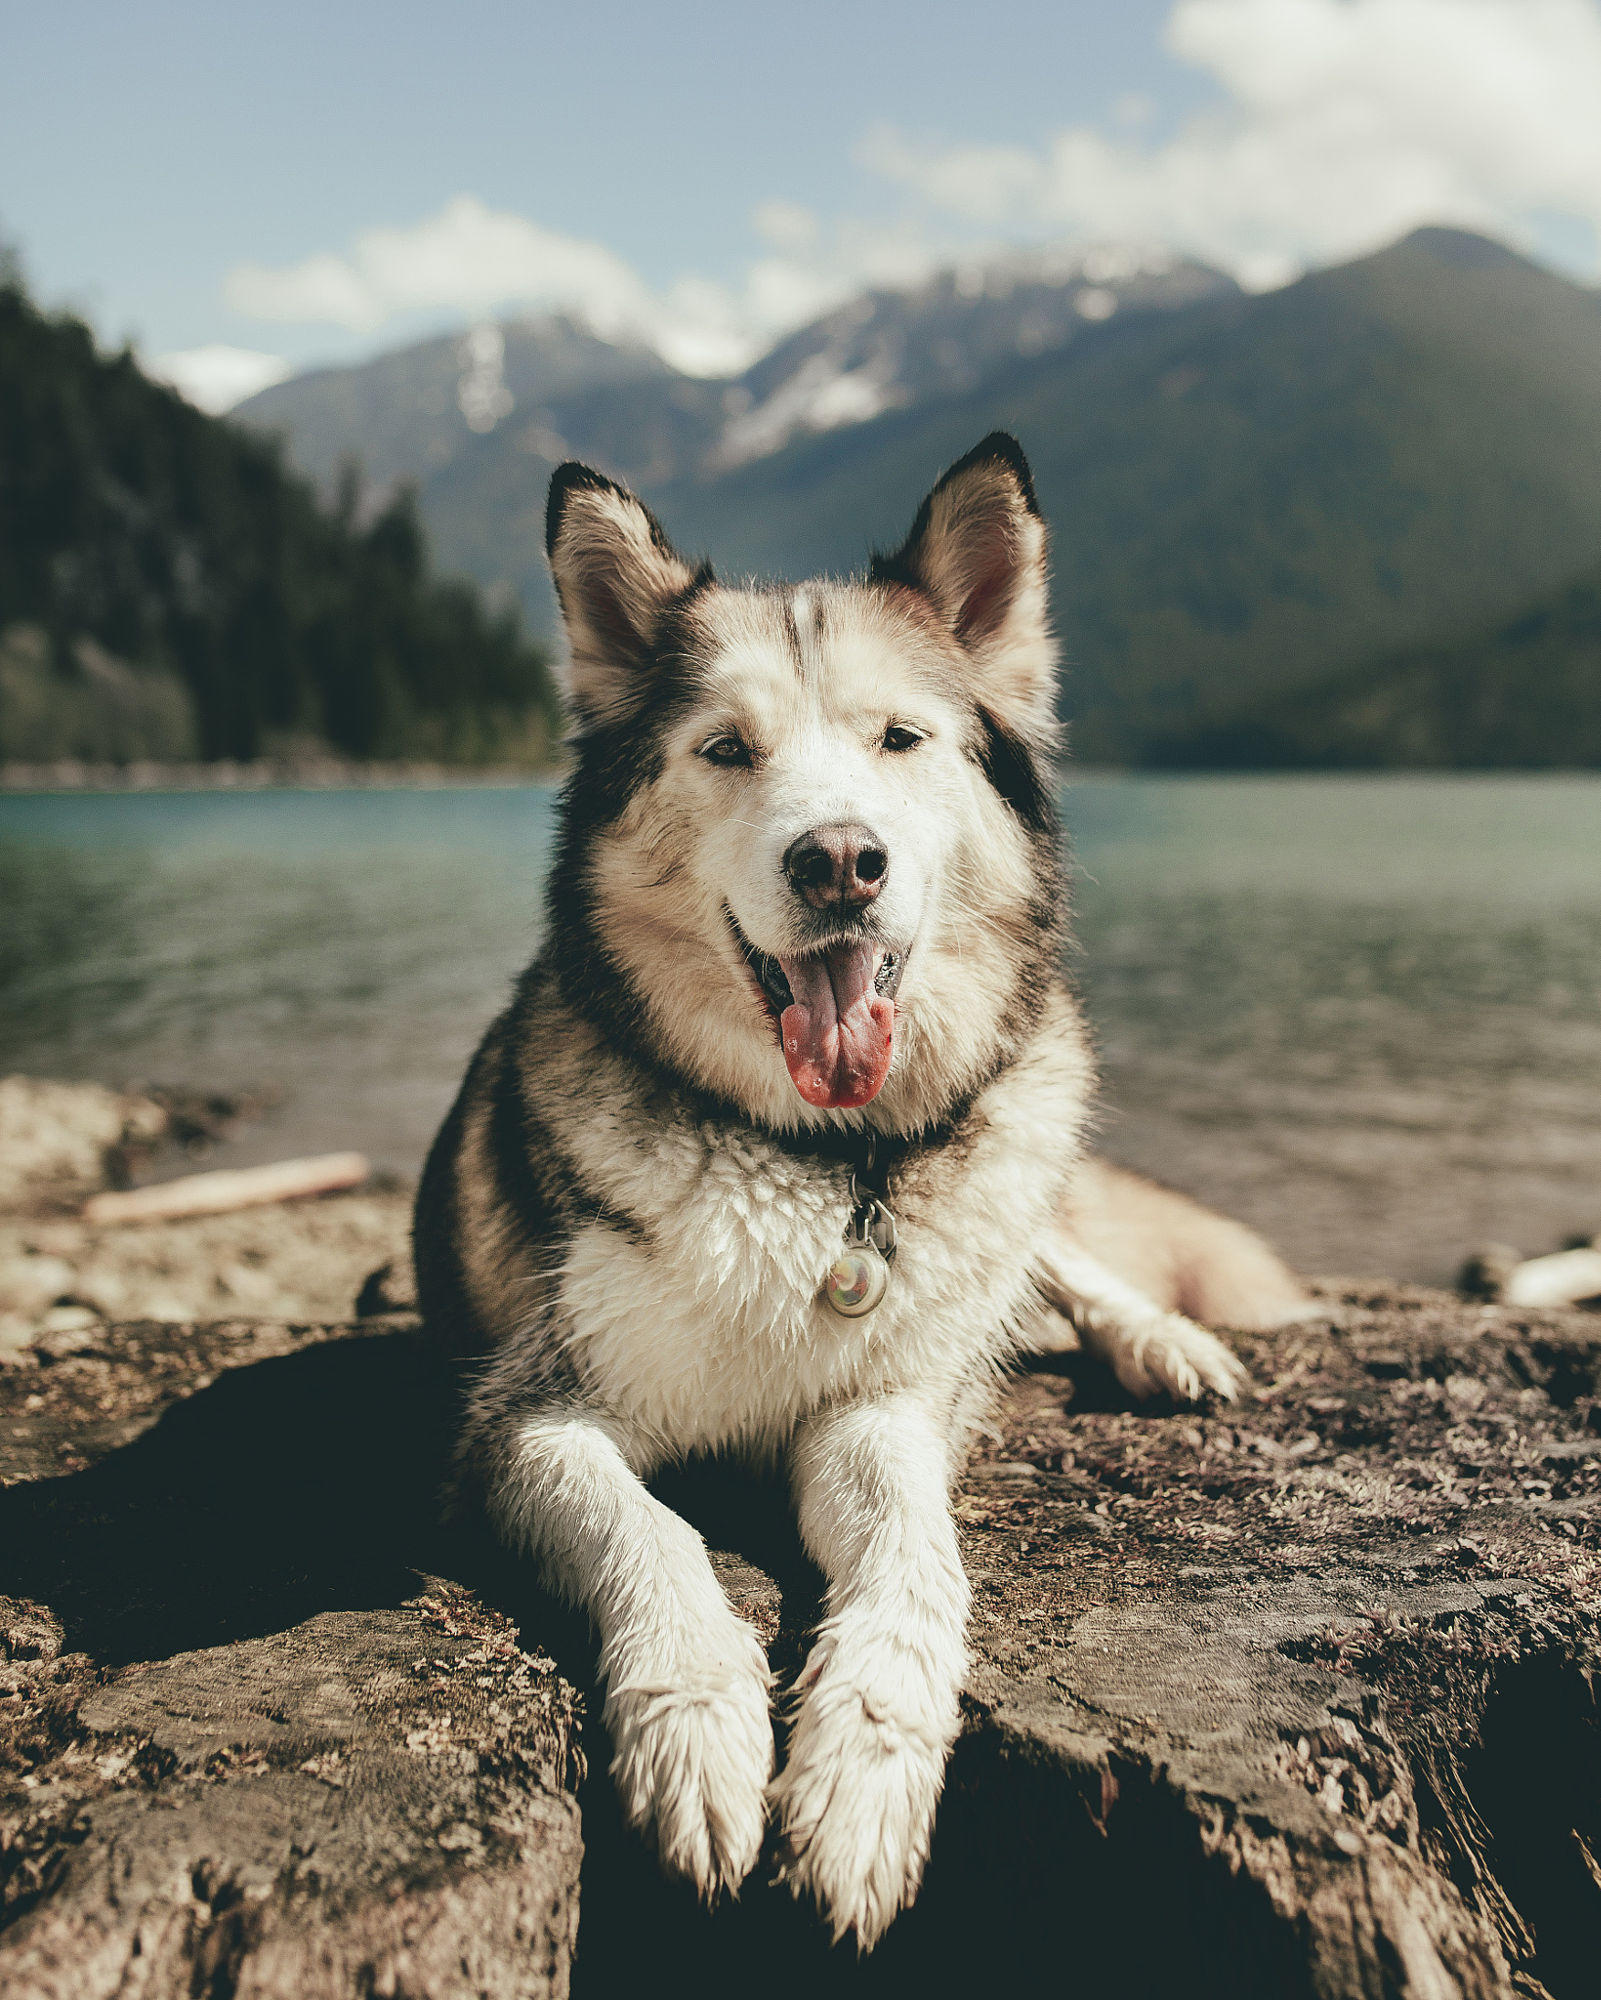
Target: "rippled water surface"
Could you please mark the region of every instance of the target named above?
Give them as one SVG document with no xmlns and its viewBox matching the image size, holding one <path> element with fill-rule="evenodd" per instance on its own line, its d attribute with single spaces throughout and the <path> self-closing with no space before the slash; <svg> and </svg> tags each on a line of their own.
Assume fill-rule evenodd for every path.
<svg viewBox="0 0 1601 2000">
<path fill-rule="evenodd" d="M 1584 779 L 1217 779 L 1089 777 L 1064 795 L 1078 869 L 1079 978 L 1099 1035 L 1106 1078 L 1103 1138 L 1108 1151 L 1253 1220 L 1309 1269 L 1438 1278 L 1486 1237 L 1543 1250 L 1568 1233 L 1601 1230 L 1601 782 Z M 229 1150 L 239 1160 L 355 1144 L 398 1169 L 415 1169 L 478 1034 L 536 944 L 553 823 L 552 793 L 534 788 L 230 794 L 0 796 L 0 1068 L 103 1079 L 282 1085 L 283 1105 Z"/>
</svg>

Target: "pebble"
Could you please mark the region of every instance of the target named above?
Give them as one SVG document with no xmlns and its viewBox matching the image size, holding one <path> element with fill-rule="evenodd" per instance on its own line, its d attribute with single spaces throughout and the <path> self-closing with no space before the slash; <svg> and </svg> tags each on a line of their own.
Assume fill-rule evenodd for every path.
<svg viewBox="0 0 1601 2000">
<path fill-rule="evenodd" d="M 27 1316 L 37 1315 L 72 1289 L 75 1274 L 71 1266 L 58 1257 L 25 1253 L 0 1263 L 0 1311 Z"/>
<path fill-rule="evenodd" d="M 98 1314 L 87 1305 L 64 1303 L 51 1307 L 40 1319 L 40 1330 L 47 1334 L 62 1334 L 98 1329 L 102 1323 Z"/>
</svg>

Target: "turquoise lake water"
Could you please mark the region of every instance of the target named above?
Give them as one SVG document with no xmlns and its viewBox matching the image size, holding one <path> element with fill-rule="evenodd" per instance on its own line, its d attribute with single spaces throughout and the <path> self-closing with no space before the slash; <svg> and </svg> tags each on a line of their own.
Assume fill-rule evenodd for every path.
<svg viewBox="0 0 1601 2000">
<path fill-rule="evenodd" d="M 1601 780 L 1586 778 L 1166 778 L 1088 776 L 1064 793 L 1077 870 L 1078 977 L 1100 1040 L 1106 1085 L 1102 1140 L 1108 1152 L 1256 1222 L 1307 1270 L 1439 1279 L 1486 1238 L 1546 1250 L 1568 1233 L 1601 1231 Z M 42 1074 L 229 1088 L 272 1082 L 284 1101 L 227 1150 L 238 1161 L 356 1145 L 385 1167 L 414 1171 L 476 1039 L 538 941 L 554 795 L 529 788 L 0 796 L 0 1067 Z"/>
</svg>

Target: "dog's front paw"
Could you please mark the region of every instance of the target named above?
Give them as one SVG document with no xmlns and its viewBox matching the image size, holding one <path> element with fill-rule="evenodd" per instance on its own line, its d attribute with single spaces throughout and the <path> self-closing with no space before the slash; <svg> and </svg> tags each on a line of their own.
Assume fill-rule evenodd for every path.
<svg viewBox="0 0 1601 2000">
<path fill-rule="evenodd" d="M 733 1641 L 724 1658 L 662 1684 L 628 1680 L 610 1690 L 605 1713 L 614 1746 L 612 1773 L 626 1819 L 653 1841 L 667 1870 L 684 1876 L 707 1902 L 724 1889 L 736 1890 L 757 1860 L 765 1827 L 767 1787 L 774 1761 L 767 1664 L 755 1635 L 742 1627 L 743 1637 Z"/>
<path fill-rule="evenodd" d="M 957 1726 L 954 1698 L 948 1716 L 909 1714 L 904 1695 L 893 1704 L 875 1695 L 871 1687 L 829 1665 L 819 1675 L 797 1718 L 788 1761 L 772 1792 L 784 1844 L 782 1872 L 796 1894 L 811 1894 L 830 1924 L 835 1941 L 852 1933 L 863 1951 L 870 1949 L 900 1909 L 914 1897 L 925 1865 L 948 1751 Z"/>
<path fill-rule="evenodd" d="M 1242 1364 L 1217 1336 L 1177 1313 L 1163 1313 L 1140 1325 L 1122 1330 L 1111 1356 L 1117 1379 L 1132 1394 L 1143 1399 L 1162 1390 L 1178 1399 L 1194 1401 L 1207 1389 L 1233 1401 L 1247 1385 L 1249 1378 Z"/>
</svg>

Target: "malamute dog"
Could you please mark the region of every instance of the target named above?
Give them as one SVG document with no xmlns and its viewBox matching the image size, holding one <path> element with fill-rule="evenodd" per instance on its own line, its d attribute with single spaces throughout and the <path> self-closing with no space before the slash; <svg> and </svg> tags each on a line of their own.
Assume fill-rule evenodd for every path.
<svg viewBox="0 0 1601 2000">
<path fill-rule="evenodd" d="M 1066 892 L 1052 788 L 1056 653 L 1048 627 L 1045 530 L 1021 448 L 997 433 L 939 479 L 902 546 L 855 581 L 731 588 L 680 557 L 639 499 L 584 465 L 561 466 L 549 490 L 548 547 L 567 627 L 575 734 L 544 948 L 484 1040 L 424 1173 L 415 1227 L 420 1300 L 431 1329 L 471 1366 L 462 1447 L 497 1524 L 597 1626 L 616 1779 L 627 1815 L 705 1896 L 740 1884 L 775 1819 L 788 1880 L 816 1898 L 833 1930 L 869 1947 L 917 1888 L 958 1715 L 968 1594 L 947 1499 L 970 1436 L 1015 1356 L 1083 1340 L 1135 1394 L 1236 1394 L 1243 1371 L 1198 1320 L 1265 1325 L 1304 1303 L 1290 1274 L 1249 1232 L 1084 1156 L 1093 1073 L 1084 1025 L 1061 972 Z M 666 1462 L 716 1451 L 784 1462 L 805 1544 L 828 1580 L 827 1615 L 799 1681 L 786 1767 L 774 1778 L 769 1669 L 756 1635 L 725 1600 L 699 1537 L 645 1483 Z"/>
</svg>

